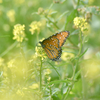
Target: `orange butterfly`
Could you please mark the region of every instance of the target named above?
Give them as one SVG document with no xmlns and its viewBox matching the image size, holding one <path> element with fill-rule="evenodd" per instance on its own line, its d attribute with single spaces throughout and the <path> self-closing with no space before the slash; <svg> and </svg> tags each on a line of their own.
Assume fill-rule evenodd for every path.
<svg viewBox="0 0 100 100">
<path fill-rule="evenodd" d="M 69 31 L 62 31 L 64 32 L 57 33 L 53 35 L 48 38 L 43 40 L 42 42 L 38 42 L 40 43 L 42 47 L 45 51 L 48 57 L 49 58 L 54 61 L 59 60 L 60 56 L 61 57 L 62 50 L 61 46 L 62 47 L 70 33 Z"/>
</svg>

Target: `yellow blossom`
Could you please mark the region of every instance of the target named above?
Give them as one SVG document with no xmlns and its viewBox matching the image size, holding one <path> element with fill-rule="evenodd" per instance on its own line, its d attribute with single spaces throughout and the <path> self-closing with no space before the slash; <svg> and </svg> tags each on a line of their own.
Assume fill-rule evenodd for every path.
<svg viewBox="0 0 100 100">
<path fill-rule="evenodd" d="M 61 57 L 64 61 L 69 60 L 74 57 L 74 54 L 65 52 L 61 55 L 63 56 Z"/>
<path fill-rule="evenodd" d="M 84 34 L 88 34 L 90 31 L 90 27 L 88 23 L 87 22 L 83 25 L 85 26 L 81 28 L 81 30 Z"/>
<path fill-rule="evenodd" d="M 51 79 L 50 75 L 47 79 L 47 81 L 50 81 Z"/>
<path fill-rule="evenodd" d="M 15 67 L 14 66 L 14 64 L 15 60 L 13 59 L 11 60 L 7 63 L 7 64 L 9 68 Z"/>
<path fill-rule="evenodd" d="M 44 75 L 48 75 L 52 72 L 51 71 L 50 69 L 46 69 L 44 73 Z"/>
<path fill-rule="evenodd" d="M 42 14 L 44 11 L 44 9 L 40 7 L 38 10 L 38 14 Z"/>
<path fill-rule="evenodd" d="M 38 89 L 39 87 L 40 86 L 36 83 L 32 84 L 31 86 L 28 86 L 32 89 Z"/>
<path fill-rule="evenodd" d="M 36 52 L 35 51 L 35 56 L 33 57 L 41 57 L 42 59 L 42 60 L 47 57 L 44 55 L 46 54 L 42 47 L 36 46 L 35 50 Z"/>
<path fill-rule="evenodd" d="M 18 42 L 22 42 L 25 37 L 25 32 L 24 34 L 25 26 L 26 25 L 22 25 L 18 24 L 14 26 L 13 32 L 14 36 L 13 39 L 17 40 Z"/>
<path fill-rule="evenodd" d="M 81 17 L 77 17 L 75 18 L 74 19 L 74 24 L 76 28 L 80 28 L 83 33 L 88 33 L 90 29 L 89 24 L 85 21 L 87 20 Z"/>
<path fill-rule="evenodd" d="M 16 93 L 17 94 L 23 97 L 24 95 L 23 91 L 22 91 L 18 89 Z"/>
<path fill-rule="evenodd" d="M 13 22 L 15 21 L 15 12 L 12 8 L 12 10 L 9 10 L 7 13 L 7 15 L 10 21 Z"/>
<path fill-rule="evenodd" d="M 38 34 L 40 31 L 40 29 L 41 23 L 36 21 L 34 21 L 29 25 L 30 27 L 29 31 L 31 32 L 32 36 L 36 30 L 37 30 Z"/>
</svg>

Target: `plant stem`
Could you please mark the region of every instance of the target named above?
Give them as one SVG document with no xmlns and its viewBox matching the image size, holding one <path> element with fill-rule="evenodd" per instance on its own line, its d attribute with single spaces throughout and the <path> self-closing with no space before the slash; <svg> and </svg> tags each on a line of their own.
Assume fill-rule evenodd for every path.
<svg viewBox="0 0 100 100">
<path fill-rule="evenodd" d="M 87 87 L 86 80 L 84 76 L 84 72 L 82 64 L 80 67 L 81 71 L 81 75 L 82 83 L 82 90 L 83 96 L 83 100 L 87 100 Z M 81 55 L 83 46 L 82 41 L 82 34 L 81 30 L 79 34 L 80 42 L 80 46 L 79 50 L 78 57 Z M 82 60 L 82 57 L 81 58 Z"/>
<path fill-rule="evenodd" d="M 80 46 L 78 55 L 80 55 L 82 51 L 82 45 L 83 47 L 82 42 L 82 33 L 81 30 L 79 34 L 80 42 Z"/>
<path fill-rule="evenodd" d="M 46 16 L 45 16 L 47 20 L 53 24 L 58 30 L 60 28 L 53 22 Z"/>
<path fill-rule="evenodd" d="M 6 55 L 8 52 L 9 54 L 9 51 L 13 49 L 17 44 L 17 42 L 15 42 L 7 48 L 4 52 L 0 54 L 0 57 L 2 57 Z"/>
<path fill-rule="evenodd" d="M 40 71 L 40 91 L 42 88 L 42 58 L 40 58 L 41 60 Z"/>
<path fill-rule="evenodd" d="M 88 99 L 87 96 L 87 84 L 86 80 L 84 76 L 83 68 L 81 66 L 82 71 L 81 72 L 82 86 L 82 88 L 83 100 L 87 100 Z"/>
</svg>

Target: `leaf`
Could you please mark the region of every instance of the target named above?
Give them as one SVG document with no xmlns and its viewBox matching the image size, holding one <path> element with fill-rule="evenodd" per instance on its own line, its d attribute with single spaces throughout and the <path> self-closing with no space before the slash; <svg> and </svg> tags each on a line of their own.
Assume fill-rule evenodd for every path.
<svg viewBox="0 0 100 100">
<path fill-rule="evenodd" d="M 53 68 L 57 73 L 60 78 L 60 75 L 57 70 L 52 64 L 48 62 Z"/>
<path fill-rule="evenodd" d="M 68 23 L 72 21 L 73 21 L 74 17 L 75 18 L 77 11 L 76 9 L 72 11 L 69 15 L 69 17 L 68 15 L 66 19 L 65 30 L 66 28 Z"/>
<path fill-rule="evenodd" d="M 97 52 L 96 55 L 97 58 L 100 59 L 100 52 Z"/>
<path fill-rule="evenodd" d="M 67 11 L 65 12 L 59 16 L 57 20 L 55 21 L 57 22 L 67 13 L 70 11 Z"/>
<path fill-rule="evenodd" d="M 45 88 L 53 84 L 66 83 L 74 81 L 73 82 L 75 81 L 68 79 L 64 80 L 60 80 L 52 81 L 47 84 Z"/>
<path fill-rule="evenodd" d="M 78 57 L 80 58 L 87 52 L 88 48 Z"/>
<path fill-rule="evenodd" d="M 53 3 L 52 3 L 49 8 L 48 11 L 49 12 L 53 6 L 55 4 Z"/>
<path fill-rule="evenodd" d="M 54 88 L 52 91 L 52 95 L 56 94 L 61 90 L 58 88 Z"/>
<path fill-rule="evenodd" d="M 75 30 L 69 35 L 71 36 L 76 34 L 79 33 L 79 30 Z"/>
<path fill-rule="evenodd" d="M 56 11 L 51 12 L 49 15 L 52 15 L 58 12 Z"/>
</svg>

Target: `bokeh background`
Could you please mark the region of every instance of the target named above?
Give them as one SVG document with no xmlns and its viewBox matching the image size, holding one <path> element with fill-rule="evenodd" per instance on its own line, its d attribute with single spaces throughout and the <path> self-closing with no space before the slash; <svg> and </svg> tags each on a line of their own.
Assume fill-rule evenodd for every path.
<svg viewBox="0 0 100 100">
<path fill-rule="evenodd" d="M 98 0 L 18 0 L 0 0 L 0 100 L 58 100 L 100 100 L 100 1 Z M 64 46 L 62 48 L 62 55 L 60 61 L 56 62 L 50 60 L 46 55 L 44 51 L 38 43 L 39 41 L 52 35 L 58 32 L 65 31 L 70 31 L 70 35 Z M 85 19 L 89 26 L 89 28 L 87 28 L 88 32 L 80 30 L 80 28 L 75 26 L 74 21 L 75 17 L 81 17 Z M 21 42 L 16 39 L 14 39 L 14 31 L 18 32 L 16 25 L 22 26 L 23 28 L 21 37 L 23 38 Z M 80 31 L 81 33 L 82 41 L 80 37 Z M 81 46 L 79 46 L 82 45 L 82 49 Z"/>
</svg>

